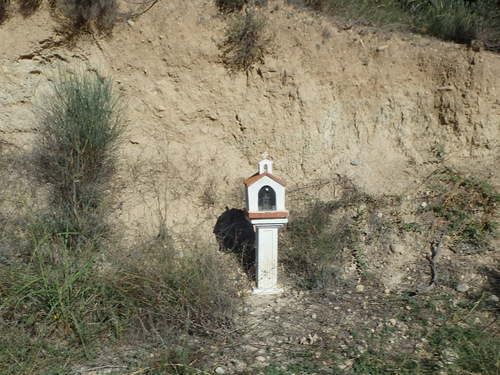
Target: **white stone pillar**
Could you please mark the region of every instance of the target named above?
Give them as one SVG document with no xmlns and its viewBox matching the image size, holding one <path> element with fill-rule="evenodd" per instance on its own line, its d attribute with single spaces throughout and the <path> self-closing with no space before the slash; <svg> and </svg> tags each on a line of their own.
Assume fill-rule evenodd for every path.
<svg viewBox="0 0 500 375">
<path fill-rule="evenodd" d="M 277 294 L 283 292 L 283 289 L 279 288 L 277 283 L 278 275 L 278 228 L 288 221 L 285 219 L 270 219 L 264 220 L 252 220 L 252 224 L 256 225 L 256 277 L 257 287 L 253 289 L 255 294 Z"/>
</svg>

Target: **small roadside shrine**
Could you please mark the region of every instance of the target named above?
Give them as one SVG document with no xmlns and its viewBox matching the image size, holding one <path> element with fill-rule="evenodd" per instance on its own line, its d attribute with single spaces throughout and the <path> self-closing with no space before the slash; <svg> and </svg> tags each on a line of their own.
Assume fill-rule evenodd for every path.
<svg viewBox="0 0 500 375">
<path fill-rule="evenodd" d="M 277 294 L 284 291 L 277 286 L 278 266 L 278 228 L 288 222 L 289 213 L 285 208 L 285 191 L 286 183 L 282 180 L 272 174 L 272 164 L 274 163 L 266 158 L 258 163 L 259 168 L 259 172 L 244 181 L 246 189 L 246 206 L 245 213 L 247 218 L 256 228 L 256 277 L 257 287 L 253 289 L 255 294 Z"/>
</svg>

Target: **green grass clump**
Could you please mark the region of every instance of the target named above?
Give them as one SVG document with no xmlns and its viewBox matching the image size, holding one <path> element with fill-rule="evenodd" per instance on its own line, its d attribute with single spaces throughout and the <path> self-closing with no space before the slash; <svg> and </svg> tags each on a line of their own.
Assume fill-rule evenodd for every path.
<svg viewBox="0 0 500 375">
<path fill-rule="evenodd" d="M 473 2 L 461 0 L 446 1 L 438 0 L 432 1 L 408 1 L 402 2 L 406 11 L 412 19 L 412 28 L 418 32 L 434 36 L 446 41 L 453 41 L 459 43 L 469 44 L 472 40 L 484 40 L 488 45 L 490 42 L 497 43 L 500 39 L 500 31 L 497 29 L 500 24 L 500 6 L 493 1 L 477 1 Z M 488 40 L 493 37 L 492 41 Z"/>
<path fill-rule="evenodd" d="M 123 111 L 119 98 L 113 92 L 111 79 L 93 71 L 77 73 L 61 73 L 53 86 L 53 93 L 46 100 L 42 112 L 40 131 L 35 143 L 33 154 L 35 168 L 34 175 L 38 182 L 50 185 L 50 203 L 54 227 L 52 232 L 76 232 L 80 234 L 80 239 L 93 241 L 100 236 L 105 227 L 104 213 L 105 191 L 109 188 L 117 157 L 117 149 L 124 126 Z"/>
<path fill-rule="evenodd" d="M 475 40 L 481 40 L 487 49 L 498 50 L 500 46 L 500 4 L 494 0 L 480 0 L 476 1 L 452 0 L 382 0 L 375 1 L 363 0 L 349 1 L 345 0 L 306 0 L 304 4 L 316 10 L 322 11 L 338 17 L 342 17 L 361 24 L 373 24 L 378 26 L 403 27 L 422 34 L 434 36 L 442 40 L 468 44 Z"/>
<path fill-rule="evenodd" d="M 432 333 L 428 338 L 429 344 L 442 358 L 442 367 L 450 370 L 457 374 L 477 374 L 492 375 L 497 374 L 500 367 L 500 337 L 497 332 L 491 331 L 486 334 L 483 330 L 465 325 L 456 324 L 456 325 L 441 328 Z"/>
<path fill-rule="evenodd" d="M 0 306 L 0 320 L 3 324 L 3 331 L 7 333 L 9 328 L 21 328 L 29 339 L 52 340 L 56 343 L 63 342 L 70 347 L 81 347 L 86 356 L 90 354 L 89 347 L 93 340 L 105 334 L 117 337 L 122 331 L 131 312 L 129 304 L 117 291 L 114 285 L 108 282 L 96 268 L 97 258 L 94 249 L 82 249 L 76 256 L 69 250 L 67 243 L 68 233 L 59 234 L 59 240 L 50 240 L 48 235 L 33 251 L 33 256 L 25 263 L 0 270 L 0 279 L 2 302 Z"/>
<path fill-rule="evenodd" d="M 415 337 L 424 338 L 421 353 L 416 353 L 410 348 L 394 351 L 388 343 L 389 338 L 397 337 L 399 329 L 385 325 L 374 332 L 358 332 L 366 341 L 366 350 L 354 352 L 356 358 L 353 368 L 353 374 L 404 374 L 409 375 L 432 374 L 442 372 L 453 374 L 481 374 L 490 375 L 497 374 L 500 361 L 500 336 L 492 325 L 479 325 L 471 323 L 474 309 L 481 310 L 480 299 L 474 303 L 466 301 L 456 305 L 452 302 L 450 295 L 444 295 L 439 298 L 434 298 L 426 302 L 420 299 L 416 300 L 406 297 L 398 301 L 393 299 L 390 304 L 396 306 L 412 306 L 412 312 L 405 318 L 404 314 L 396 317 L 408 325 L 409 331 L 414 330 Z M 438 325 L 432 323 L 439 320 Z M 435 305 L 440 305 L 439 311 Z"/>
</svg>

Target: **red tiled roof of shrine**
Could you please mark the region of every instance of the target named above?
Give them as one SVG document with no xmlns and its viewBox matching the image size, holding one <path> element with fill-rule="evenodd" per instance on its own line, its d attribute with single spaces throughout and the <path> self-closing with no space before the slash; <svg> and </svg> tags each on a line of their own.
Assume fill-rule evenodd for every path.
<svg viewBox="0 0 500 375">
<path fill-rule="evenodd" d="M 282 180 L 275 176 L 267 172 L 265 172 L 261 174 L 257 173 L 245 180 L 244 183 L 247 187 L 250 186 L 260 179 L 265 176 L 267 176 L 274 180 L 283 186 L 286 186 L 286 183 Z"/>
</svg>

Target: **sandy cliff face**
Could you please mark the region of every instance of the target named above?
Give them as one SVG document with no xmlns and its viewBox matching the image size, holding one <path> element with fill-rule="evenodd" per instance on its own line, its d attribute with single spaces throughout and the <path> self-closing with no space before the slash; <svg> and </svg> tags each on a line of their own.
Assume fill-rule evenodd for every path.
<svg viewBox="0 0 500 375">
<path fill-rule="evenodd" d="M 267 152 L 275 163 L 275 174 L 289 182 L 289 210 L 303 198 L 331 199 L 336 194 L 334 186 L 314 188 L 344 175 L 370 194 L 402 194 L 432 169 L 430 148 L 436 142 L 446 149 L 448 162 L 490 177 L 500 187 L 500 60 L 497 55 L 416 36 L 364 28 L 339 29 L 329 20 L 290 6 L 280 0 L 272 1 L 264 12 L 268 18 L 268 32 L 274 36 L 272 52 L 261 65 L 248 74 L 229 75 L 219 61 L 220 55 L 217 45 L 224 36 L 227 20 L 218 14 L 213 1 L 191 0 L 171 0 L 158 2 L 151 10 L 129 22 L 118 23 L 110 37 L 86 36 L 67 44 L 46 8 L 26 19 L 15 14 L 0 27 L 0 132 L 7 141 L 28 148 L 37 128 L 36 109 L 57 69 L 92 66 L 113 75 L 128 107 L 128 125 L 117 181 L 122 187 L 117 215 L 125 226 L 153 233 L 162 217 L 174 233 L 197 233 L 203 237 L 212 237 L 211 230 L 224 206 L 243 207 L 244 201 L 242 181 L 254 173 L 263 152 Z"/>
</svg>

